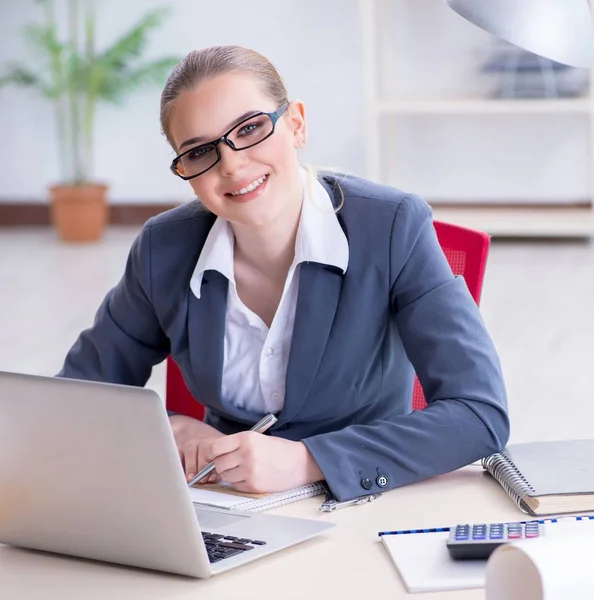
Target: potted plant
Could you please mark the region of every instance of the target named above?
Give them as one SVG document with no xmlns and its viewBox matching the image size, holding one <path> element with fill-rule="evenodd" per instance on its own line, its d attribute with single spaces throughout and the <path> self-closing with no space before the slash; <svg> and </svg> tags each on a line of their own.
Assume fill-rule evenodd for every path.
<svg viewBox="0 0 594 600">
<path fill-rule="evenodd" d="M 149 12 L 108 48 L 98 52 L 95 41 L 96 20 L 93 0 L 68 0 L 66 13 L 67 31 L 63 39 L 59 37 L 54 0 L 37 0 L 44 8 L 44 23 L 29 26 L 26 30 L 27 38 L 39 57 L 34 70 L 28 63 L 12 62 L 4 65 L 4 72 L 0 74 L 0 86 L 10 84 L 32 88 L 52 102 L 55 110 L 61 171 L 60 184 L 50 186 L 50 206 L 52 221 L 61 239 L 67 241 L 90 241 L 99 239 L 108 219 L 107 186 L 93 179 L 93 144 L 96 107 L 102 101 L 118 103 L 130 92 L 146 84 L 163 84 L 169 72 L 179 62 L 179 58 L 169 57 L 142 62 L 141 57 L 145 48 L 150 31 L 161 25 L 167 13 L 163 8 Z"/>
</svg>

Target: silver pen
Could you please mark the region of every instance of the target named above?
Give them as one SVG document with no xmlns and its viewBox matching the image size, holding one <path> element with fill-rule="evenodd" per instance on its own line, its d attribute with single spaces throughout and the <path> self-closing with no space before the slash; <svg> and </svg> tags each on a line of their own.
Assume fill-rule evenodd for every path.
<svg viewBox="0 0 594 600">
<path fill-rule="evenodd" d="M 271 413 L 269 413 L 253 426 L 250 430 L 256 432 L 263 433 L 277 422 L 277 418 Z M 211 462 L 196 474 L 194 478 L 188 482 L 188 487 L 192 486 L 196 483 L 210 474 L 215 468 L 214 462 Z"/>
<path fill-rule="evenodd" d="M 372 501 L 381 496 L 381 493 L 372 494 L 366 495 L 349 500 L 340 502 L 335 499 L 331 494 L 327 494 L 326 498 L 320 507 L 320 511 L 325 512 L 331 512 L 338 509 L 354 505 L 364 504 Z"/>
</svg>

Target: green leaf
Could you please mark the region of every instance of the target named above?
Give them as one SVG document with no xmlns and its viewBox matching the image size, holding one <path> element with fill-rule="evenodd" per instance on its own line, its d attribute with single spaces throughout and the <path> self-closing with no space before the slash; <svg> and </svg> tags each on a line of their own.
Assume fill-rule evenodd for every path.
<svg viewBox="0 0 594 600">
<path fill-rule="evenodd" d="M 146 46 L 149 32 L 161 25 L 170 10 L 165 8 L 161 8 L 150 12 L 141 19 L 134 27 L 115 42 L 112 46 L 96 57 L 96 61 L 101 64 L 103 69 L 124 71 L 128 67 L 131 61 L 141 56 Z"/>
<path fill-rule="evenodd" d="M 65 82 L 66 89 L 82 93 L 86 93 L 88 85 L 88 80 L 92 68 L 81 54 L 71 51 L 64 62 Z"/>
<path fill-rule="evenodd" d="M 36 62 L 39 71 L 45 75 L 50 81 L 44 85 L 44 93 L 48 98 L 53 99 L 58 98 L 64 95 L 68 89 L 68 83 L 65 79 L 63 71 L 63 64 L 67 55 L 67 49 L 65 45 L 57 39 L 54 26 L 51 24 L 42 26 L 36 25 L 29 26 L 25 30 L 25 34 L 29 43 L 32 48 L 40 58 Z"/>
<path fill-rule="evenodd" d="M 14 85 L 24 87 L 31 87 L 36 88 L 44 94 L 44 95 L 49 96 L 51 90 L 50 86 L 40 78 L 37 74 L 30 70 L 25 66 L 17 63 L 7 64 L 4 73 L 0 77 L 0 86 L 9 85 Z"/>
<path fill-rule="evenodd" d="M 44 26 L 32 25 L 25 28 L 25 35 L 32 47 L 40 54 L 45 57 L 56 58 L 60 58 L 65 50 L 64 44 L 57 39 L 55 29 L 50 26 Z"/>
<path fill-rule="evenodd" d="M 25 28 L 25 34 L 31 47 L 40 57 L 40 61 L 34 61 L 41 67 L 37 70 L 45 75 L 52 72 L 50 65 L 53 60 L 59 60 L 63 47 L 55 37 L 54 33 L 49 27 L 35 25 Z M 3 84 L 9 83 L 14 85 L 37 88 L 45 95 L 50 98 L 55 97 L 57 92 L 56 86 L 44 81 L 43 77 L 23 64 L 17 63 L 5 63 L 6 72 L 0 79 Z"/>
<path fill-rule="evenodd" d="M 97 95 L 102 99 L 117 104 L 121 102 L 127 94 L 146 85 L 152 84 L 163 85 L 171 71 L 179 62 L 180 58 L 166 57 L 141 65 L 134 69 L 117 73 L 112 73 L 107 77 L 103 78 L 102 84 L 97 90 Z"/>
</svg>

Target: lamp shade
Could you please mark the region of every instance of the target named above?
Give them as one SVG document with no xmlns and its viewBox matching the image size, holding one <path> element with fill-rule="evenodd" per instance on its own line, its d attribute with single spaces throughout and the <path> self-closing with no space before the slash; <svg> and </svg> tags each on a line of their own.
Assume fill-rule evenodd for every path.
<svg viewBox="0 0 594 600">
<path fill-rule="evenodd" d="M 536 54 L 558 62 L 572 66 L 590 68 L 594 63 L 594 30 L 588 0 L 445 0 L 449 7 L 469 21 L 488 32 L 517 46 Z"/>
</svg>

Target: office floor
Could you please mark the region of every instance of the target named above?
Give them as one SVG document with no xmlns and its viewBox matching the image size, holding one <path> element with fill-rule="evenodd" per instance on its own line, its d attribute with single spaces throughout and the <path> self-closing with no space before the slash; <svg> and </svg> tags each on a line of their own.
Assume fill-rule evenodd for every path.
<svg viewBox="0 0 594 600">
<path fill-rule="evenodd" d="M 594 242 L 522 242 L 494 241 L 491 249 L 481 305 L 483 315 L 500 353 L 507 384 L 512 425 L 512 441 L 590 437 L 594 432 Z M 137 228 L 110 228 L 102 243 L 74 246 L 59 243 L 49 228 L 0 228 L 0 369 L 50 375 L 58 371 L 64 356 L 80 331 L 91 324 L 96 308 L 106 292 L 118 279 L 123 269 L 130 244 L 137 232 Z M 162 394 L 164 389 L 164 367 L 160 364 L 154 370 L 148 385 Z"/>
</svg>

